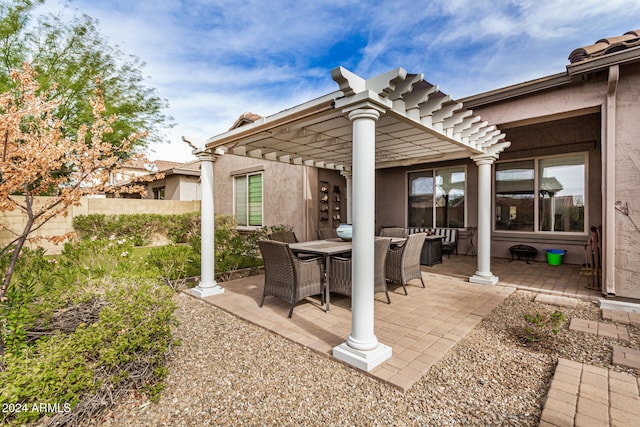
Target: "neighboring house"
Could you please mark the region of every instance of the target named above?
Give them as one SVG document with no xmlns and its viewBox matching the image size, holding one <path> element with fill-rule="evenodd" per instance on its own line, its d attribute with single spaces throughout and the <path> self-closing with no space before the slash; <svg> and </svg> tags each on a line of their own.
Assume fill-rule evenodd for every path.
<svg viewBox="0 0 640 427">
<path fill-rule="evenodd" d="M 507 142 L 496 149 L 490 162 L 491 179 L 487 181 L 472 143 L 463 155 L 456 151 L 462 144 L 441 145 L 442 149 L 403 157 L 396 130 L 387 131 L 384 112 L 376 124 L 375 217 L 376 232 L 382 226 L 426 227 L 453 227 L 472 230 L 479 226 L 479 207 L 490 203 L 490 256 L 508 257 L 511 245 L 526 244 L 540 249 L 555 248 L 568 250 L 564 262 L 579 264 L 586 262 L 584 248 L 592 227 L 602 227 L 604 278 L 603 294 L 640 300 L 640 129 L 640 31 L 633 31 L 573 51 L 565 72 L 462 99 L 463 107 L 436 95 L 433 122 L 438 118 L 446 129 L 448 119 L 455 120 L 455 112 L 467 109 L 502 131 Z M 317 229 L 346 222 L 347 179 L 351 177 L 350 167 L 316 160 L 323 154 L 295 157 L 285 144 L 300 144 L 306 139 L 313 148 L 322 147 L 338 159 L 349 150 L 350 126 L 330 128 L 329 123 L 338 123 L 331 109 L 343 99 L 338 92 L 265 119 L 252 113 L 241 116 L 228 133 L 210 139 L 206 148 L 230 147 L 230 152 L 215 159 L 215 213 L 234 213 L 243 227 L 282 224 L 290 224 L 301 239 L 313 239 Z M 394 139 L 396 160 L 379 161 L 389 143 L 384 138 Z M 405 96 L 398 108 L 404 108 L 416 98 Z M 450 126 L 452 136 L 466 120 Z M 355 88 L 339 83 L 353 97 Z M 414 86 L 424 91 L 428 83 L 423 81 Z M 412 142 L 413 135 L 407 132 L 406 143 Z M 407 106 L 405 115 L 413 117 Z M 324 123 L 315 117 L 327 117 Z M 407 75 L 406 82 L 416 75 Z M 333 212 L 340 212 L 336 221 Z"/>
<path fill-rule="evenodd" d="M 201 200 L 200 173 L 200 162 L 196 160 L 185 163 L 158 160 L 145 162 L 133 162 L 125 167 L 123 172 L 113 176 L 112 181 L 114 186 L 130 185 L 142 177 L 152 176 L 149 182 L 140 181 L 146 187 L 146 199 L 167 200 Z M 128 198 L 141 198 L 140 194 L 131 194 L 121 193 L 119 197 Z"/>
<path fill-rule="evenodd" d="M 196 160 L 185 163 L 179 163 L 158 161 L 154 162 L 158 167 L 157 174 L 163 178 L 156 179 L 146 184 L 147 199 L 168 200 L 201 200 L 200 171 L 200 162 Z"/>
<path fill-rule="evenodd" d="M 135 180 L 136 178 L 154 173 L 171 167 L 180 165 L 180 163 L 160 160 L 156 161 L 152 161 L 145 159 L 128 160 L 117 173 L 111 173 L 109 180 L 110 185 L 120 185 L 128 183 Z"/>
</svg>

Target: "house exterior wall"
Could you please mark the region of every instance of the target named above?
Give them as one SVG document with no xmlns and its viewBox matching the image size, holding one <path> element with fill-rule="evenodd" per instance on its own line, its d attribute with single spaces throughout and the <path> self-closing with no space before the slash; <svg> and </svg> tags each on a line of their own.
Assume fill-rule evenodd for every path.
<svg viewBox="0 0 640 427">
<path fill-rule="evenodd" d="M 216 214 L 234 214 L 234 176 L 260 171 L 263 175 L 263 226 L 269 226 L 283 224 L 292 227 L 299 240 L 309 240 L 315 238 L 317 217 L 318 172 L 316 168 L 297 165 L 291 165 L 273 161 L 267 161 L 231 155 L 222 155 L 214 162 L 214 209 Z"/>
<path fill-rule="evenodd" d="M 162 188 L 165 188 L 165 200 L 201 200 L 200 185 L 200 177 L 196 176 L 176 174 L 172 174 L 160 180 L 147 184 L 146 189 L 146 199 L 154 199 L 154 190 Z"/>
<path fill-rule="evenodd" d="M 546 130 L 535 127 L 540 124 L 570 116 L 593 117 L 594 113 L 599 117 L 600 130 L 593 129 L 599 120 L 586 119 L 587 129 L 582 129 L 580 123 L 573 129 L 579 137 L 573 139 L 587 143 L 599 132 L 596 147 L 589 148 L 589 225 L 601 225 L 606 211 L 615 216 L 615 230 L 603 229 L 605 246 L 607 233 L 613 233 L 615 237 L 614 261 L 604 259 L 605 268 L 615 268 L 615 296 L 638 299 L 640 295 L 640 218 L 640 147 L 638 140 L 640 133 L 640 105 L 637 100 L 640 95 L 640 64 L 620 65 L 620 76 L 616 92 L 616 102 L 615 141 L 606 141 L 607 128 L 606 107 L 608 83 L 606 70 L 595 73 L 571 85 L 473 108 L 476 113 L 506 131 L 509 139 L 518 134 L 517 128 L 525 129 L 525 125 L 534 125 L 528 128 L 544 138 Z M 603 157 L 608 144 L 615 144 L 615 183 L 607 183 L 603 175 Z M 571 253 L 583 254 L 582 242 L 577 237 L 574 243 L 566 242 L 570 249 L 567 262 L 584 263 Z M 503 250 L 502 236 L 494 232 L 492 250 L 495 255 Z M 614 206 L 606 206 L 604 202 L 607 191 L 615 191 L 615 200 L 619 202 L 619 210 Z M 509 158 L 518 146 L 506 150 L 500 158 Z M 557 146 L 551 146 L 548 150 L 562 150 L 564 141 L 560 140 Z"/>
<path fill-rule="evenodd" d="M 462 159 L 453 161 L 418 164 L 406 167 L 382 169 L 378 169 L 376 173 L 376 232 L 378 233 L 380 228 L 394 226 L 407 227 L 408 186 L 407 174 L 411 172 L 434 169 L 448 168 L 454 166 L 465 166 L 466 172 L 465 205 L 465 227 L 477 227 L 477 208 L 478 204 L 477 189 L 478 170 L 474 162 L 468 159 Z M 458 252 L 463 254 L 467 252 L 469 244 L 466 231 L 461 231 L 459 235 Z"/>
<path fill-rule="evenodd" d="M 180 195 L 179 200 L 201 200 L 200 176 L 180 176 L 179 191 Z"/>
</svg>

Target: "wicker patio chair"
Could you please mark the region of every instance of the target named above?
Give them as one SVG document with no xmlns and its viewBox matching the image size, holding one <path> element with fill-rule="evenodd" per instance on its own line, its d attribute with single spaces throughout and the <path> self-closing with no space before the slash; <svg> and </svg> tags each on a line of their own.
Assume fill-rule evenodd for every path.
<svg viewBox="0 0 640 427">
<path fill-rule="evenodd" d="M 283 299 L 291 304 L 288 316 L 291 319 L 295 304 L 309 296 L 323 294 L 324 287 L 322 257 L 302 260 L 294 256 L 287 243 L 270 240 L 259 240 L 258 244 L 264 261 L 265 279 L 263 295 L 259 306 L 262 307 L 266 296 L 269 295 Z"/>
<path fill-rule="evenodd" d="M 297 243 L 298 241 L 297 237 L 293 231 L 277 231 L 272 233 L 268 236 L 270 240 L 272 240 L 287 243 Z"/>
<path fill-rule="evenodd" d="M 352 259 L 344 257 L 331 257 L 329 263 L 329 291 L 351 297 L 352 293 Z M 391 240 L 390 238 L 376 238 L 374 244 L 374 293 L 385 292 L 388 304 L 390 304 L 390 300 L 387 288 L 385 274 L 385 263 Z"/>
<path fill-rule="evenodd" d="M 390 237 L 407 238 L 408 236 L 408 231 L 406 228 L 396 227 L 384 227 L 381 229 L 380 236 L 383 237 Z"/>
<path fill-rule="evenodd" d="M 331 239 L 332 238 L 337 238 L 339 237 L 335 228 L 321 228 L 317 230 L 317 235 L 319 240 Z"/>
<path fill-rule="evenodd" d="M 423 287 L 425 287 L 420 268 L 420 256 L 426 235 L 425 233 L 417 233 L 409 235 L 405 244 L 399 247 L 389 248 L 386 264 L 386 277 L 390 282 L 401 284 L 406 295 L 408 295 L 406 286 L 411 280 L 420 279 Z"/>
</svg>

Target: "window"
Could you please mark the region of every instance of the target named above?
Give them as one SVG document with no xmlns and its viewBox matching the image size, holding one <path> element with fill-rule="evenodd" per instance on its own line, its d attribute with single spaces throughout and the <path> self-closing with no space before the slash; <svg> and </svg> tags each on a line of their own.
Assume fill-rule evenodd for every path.
<svg viewBox="0 0 640 427">
<path fill-rule="evenodd" d="M 495 184 L 496 197 L 495 202 L 495 230 L 502 230 L 532 232 L 585 232 L 585 214 L 584 210 L 586 190 L 586 154 L 580 154 L 542 158 L 510 162 L 496 163 Z"/>
<path fill-rule="evenodd" d="M 160 187 L 162 188 L 157 188 L 153 189 L 153 198 L 157 200 L 164 200 L 165 198 L 165 187 Z"/>
<path fill-rule="evenodd" d="M 408 219 L 407 223 L 409 227 L 464 227 L 465 210 L 464 206 L 465 198 L 465 179 L 466 175 L 464 166 L 443 169 L 413 172 L 408 174 Z"/>
<path fill-rule="evenodd" d="M 235 191 L 234 193 L 235 197 L 234 206 L 235 215 L 238 225 L 249 226 L 262 226 L 262 173 L 237 176 L 234 179 Z"/>
</svg>

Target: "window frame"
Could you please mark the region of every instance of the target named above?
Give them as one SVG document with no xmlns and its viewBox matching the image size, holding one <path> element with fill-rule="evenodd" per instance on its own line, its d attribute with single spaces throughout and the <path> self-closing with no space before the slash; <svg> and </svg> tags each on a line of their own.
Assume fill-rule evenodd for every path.
<svg viewBox="0 0 640 427">
<path fill-rule="evenodd" d="M 437 178 L 439 175 L 439 171 L 451 170 L 455 169 L 464 173 L 464 184 L 463 188 L 464 194 L 463 223 L 462 227 L 443 227 L 446 228 L 452 228 L 463 229 L 467 227 L 468 221 L 468 179 L 469 177 L 467 164 L 453 165 L 438 167 L 425 168 L 407 171 L 405 174 L 404 186 L 405 190 L 405 223 L 407 227 L 420 227 L 418 226 L 409 224 L 409 217 L 410 211 L 409 200 L 410 196 L 409 177 L 412 174 L 430 172 L 430 177 L 433 181 L 432 204 L 431 209 L 432 217 L 431 215 L 432 224 L 422 228 L 438 228 L 437 224 L 438 218 L 438 207 L 436 201 L 438 200 L 437 183 Z"/>
<path fill-rule="evenodd" d="M 246 224 L 242 224 L 238 221 L 238 226 L 243 227 L 248 227 L 259 228 L 264 226 L 264 175 L 263 171 L 256 171 L 254 172 L 249 172 L 242 174 L 237 174 L 233 176 L 233 214 L 235 219 L 238 220 L 238 213 L 237 211 L 238 207 L 237 200 L 238 192 L 237 187 L 239 178 L 245 178 L 245 206 Z M 249 204 L 249 185 L 251 176 L 260 176 L 260 224 L 251 224 Z"/>
<path fill-rule="evenodd" d="M 540 156 L 533 156 L 514 159 L 506 159 L 498 161 L 493 165 L 492 188 L 492 231 L 497 233 L 514 234 L 521 234 L 547 236 L 583 236 L 588 234 L 589 214 L 589 151 L 579 151 L 554 155 Z M 584 197 L 583 204 L 584 210 L 583 227 L 583 231 L 566 231 L 540 230 L 540 162 L 543 160 L 575 157 L 581 155 L 583 159 L 584 171 L 583 181 Z M 496 229 L 497 202 L 496 185 L 496 168 L 501 163 L 508 163 L 525 162 L 527 161 L 533 161 L 534 188 L 533 203 L 533 217 L 533 231 L 517 230 Z"/>
<path fill-rule="evenodd" d="M 152 189 L 153 195 L 153 199 L 156 200 L 166 200 L 166 189 L 165 185 L 160 187 L 156 187 Z"/>
</svg>

